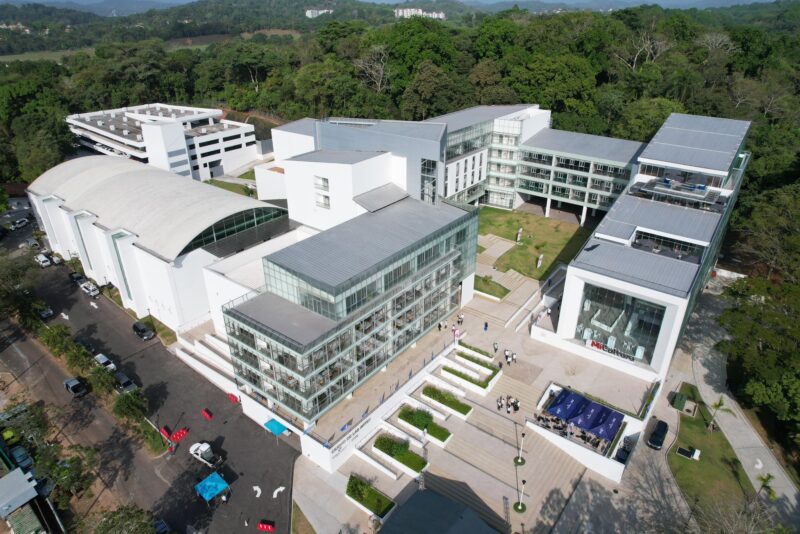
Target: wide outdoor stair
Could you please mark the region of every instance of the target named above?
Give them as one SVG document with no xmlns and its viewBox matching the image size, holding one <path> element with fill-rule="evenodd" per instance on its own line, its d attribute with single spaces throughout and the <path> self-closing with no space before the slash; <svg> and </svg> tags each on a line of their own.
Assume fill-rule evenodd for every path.
<svg viewBox="0 0 800 534">
<path fill-rule="evenodd" d="M 458 429 L 455 422 L 452 424 L 454 433 L 448 444 L 447 451 L 487 474 L 509 485 L 514 485 L 516 479 L 513 458 L 515 454 L 514 447 L 492 438 L 468 423 L 459 422 Z"/>
<path fill-rule="evenodd" d="M 492 391 L 496 397 L 505 396 L 509 395 L 519 400 L 522 412 L 529 414 L 533 413 L 536 405 L 539 399 L 537 392 L 531 385 L 511 377 L 508 372 L 504 372 L 493 389 Z M 508 367 L 504 363 L 504 371 Z"/>
<path fill-rule="evenodd" d="M 561 509 L 575 490 L 586 468 L 573 458 L 541 437 L 532 433 L 527 433 L 525 440 L 527 444 L 530 440 L 530 447 L 525 447 L 528 452 L 523 455 L 527 463 L 519 469 L 520 478 L 528 480 L 525 491 L 529 508 L 541 509 L 544 505 L 548 509 Z"/>
<path fill-rule="evenodd" d="M 379 432 L 374 436 L 365 444 L 360 448 L 361 452 L 384 467 L 389 471 L 394 473 L 399 476 L 403 474 L 400 470 L 383 459 L 384 458 L 373 451 L 372 447 L 376 438 L 384 432 Z M 372 467 L 376 472 L 380 472 L 380 471 Z M 386 476 L 383 472 L 381 475 Z"/>
<path fill-rule="evenodd" d="M 513 447 L 518 447 L 518 434 L 525 431 L 524 427 L 519 426 L 512 420 L 505 417 L 505 411 L 494 413 L 482 406 L 473 403 L 469 403 L 473 405 L 473 409 L 467 422 L 482 432 L 483 432 L 496 438 Z M 529 450 L 528 443 L 523 443 L 523 447 L 525 451 Z"/>
<path fill-rule="evenodd" d="M 482 321 L 488 322 L 491 325 L 498 327 L 504 327 L 504 321 L 494 316 L 485 313 L 472 306 L 469 302 L 465 307 L 468 308 L 471 315 L 478 318 Z"/>
<path fill-rule="evenodd" d="M 434 464 L 425 475 L 425 487 L 466 506 L 472 510 L 491 527 L 502 533 L 510 533 L 510 527 L 501 513 L 502 505 L 502 498 L 504 494 L 510 498 L 514 491 L 508 487 L 504 493 L 494 495 L 495 500 L 494 504 L 497 509 L 487 504 L 488 500 L 473 490 L 456 476 L 441 470 Z"/>
</svg>

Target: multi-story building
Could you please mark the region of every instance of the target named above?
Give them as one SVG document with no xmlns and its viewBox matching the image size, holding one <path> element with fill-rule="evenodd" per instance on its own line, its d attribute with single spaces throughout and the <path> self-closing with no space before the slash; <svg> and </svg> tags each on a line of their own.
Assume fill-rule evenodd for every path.
<svg viewBox="0 0 800 534">
<path fill-rule="evenodd" d="M 265 289 L 232 302 L 223 310 L 237 377 L 270 407 L 276 405 L 310 424 L 472 297 L 477 237 L 477 211 L 441 203 L 433 206 L 412 198 L 392 183 L 355 197 L 368 212 L 264 258 Z"/>
<path fill-rule="evenodd" d="M 261 159 L 261 145 L 256 141 L 254 125 L 221 119 L 222 110 L 169 105 L 157 103 L 71 115 L 66 120 L 71 130 L 78 138 L 80 144 L 102 154 L 128 158 L 199 180 L 207 180 Z"/>
<path fill-rule="evenodd" d="M 443 12 L 427 12 L 420 8 L 395 8 L 394 13 L 395 18 L 410 18 L 416 16 L 440 20 L 446 20 L 446 14 Z"/>
<path fill-rule="evenodd" d="M 650 378 L 664 378 L 677 343 L 690 319 L 697 298 L 711 276 L 749 157 L 743 149 L 750 122 L 679 114 L 672 114 L 637 158 L 638 170 L 630 189 L 618 198 L 581 251 L 568 267 L 557 330 L 558 337 L 569 342 L 574 351 L 625 371 Z"/>
<path fill-rule="evenodd" d="M 305 12 L 306 19 L 307 18 L 313 19 L 325 14 L 332 14 L 334 9 L 307 9 Z"/>
</svg>

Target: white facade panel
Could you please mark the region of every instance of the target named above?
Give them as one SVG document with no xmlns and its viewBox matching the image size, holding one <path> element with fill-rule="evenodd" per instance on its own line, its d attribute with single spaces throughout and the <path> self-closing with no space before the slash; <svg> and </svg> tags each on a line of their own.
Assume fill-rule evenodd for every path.
<svg viewBox="0 0 800 534">
<path fill-rule="evenodd" d="M 314 136 L 291 132 L 278 129 L 272 129 L 273 148 L 276 162 L 287 159 L 315 150 L 315 143 Z"/>
<path fill-rule="evenodd" d="M 254 170 L 258 199 L 261 200 L 287 199 L 286 177 L 284 173 L 272 169 L 281 168 L 271 163 L 254 166 Z"/>
</svg>

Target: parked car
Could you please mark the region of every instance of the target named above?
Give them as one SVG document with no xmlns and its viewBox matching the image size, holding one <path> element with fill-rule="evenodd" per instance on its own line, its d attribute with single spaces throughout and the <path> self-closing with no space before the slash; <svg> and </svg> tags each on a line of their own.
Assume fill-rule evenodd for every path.
<svg viewBox="0 0 800 534">
<path fill-rule="evenodd" d="M 87 340 L 81 338 L 75 337 L 74 342 L 83 348 L 88 352 L 93 355 L 97 352 L 93 344 Z"/>
<path fill-rule="evenodd" d="M 190 446 L 189 451 L 191 456 L 214 470 L 221 465 L 223 461 L 222 457 L 214 452 L 211 446 L 208 442 L 199 442 Z"/>
<path fill-rule="evenodd" d="M 20 229 L 24 227 L 28 224 L 28 220 L 24 218 L 23 219 L 19 219 L 13 222 L 10 226 L 11 230 L 15 230 Z"/>
<path fill-rule="evenodd" d="M 88 393 L 87 388 L 79 378 L 70 378 L 64 381 L 65 389 L 71 394 L 73 398 L 78 398 L 82 397 Z"/>
<path fill-rule="evenodd" d="M 81 290 L 90 297 L 94 298 L 99 296 L 100 292 L 96 285 L 90 281 L 86 281 L 80 284 Z"/>
<path fill-rule="evenodd" d="M 56 254 L 51 254 L 49 258 L 52 264 L 55 265 L 59 265 L 64 263 L 64 261 L 61 256 L 60 256 Z"/>
<path fill-rule="evenodd" d="M 80 286 L 82 284 L 87 281 L 86 277 L 82 274 L 77 272 L 70 272 L 69 275 L 70 280 Z"/>
<path fill-rule="evenodd" d="M 40 304 L 36 310 L 38 315 L 40 319 L 45 320 L 54 317 L 54 311 L 48 305 Z"/>
<path fill-rule="evenodd" d="M 2 438 L 7 446 L 12 446 L 19 442 L 19 436 L 11 429 L 9 428 L 2 431 Z"/>
<path fill-rule="evenodd" d="M 151 339 L 155 336 L 155 332 L 145 324 L 141 322 L 135 322 L 133 325 L 133 330 L 135 334 L 143 340 L 147 341 Z"/>
<path fill-rule="evenodd" d="M 103 354 L 97 354 L 94 358 L 94 360 L 98 366 L 102 367 L 110 372 L 116 371 L 117 367 L 108 357 Z"/>
<path fill-rule="evenodd" d="M 29 470 L 33 465 L 33 460 L 26 450 L 22 446 L 18 445 L 11 448 L 9 452 L 13 460 L 17 466 L 21 468 L 25 471 Z"/>
<path fill-rule="evenodd" d="M 30 238 L 26 240 L 26 244 L 28 248 L 36 250 L 38 250 L 41 246 L 37 239 Z"/>
<path fill-rule="evenodd" d="M 647 442 L 648 446 L 656 450 L 660 450 L 662 447 L 666 438 L 669 429 L 668 424 L 664 421 L 658 420 Z"/>
<path fill-rule="evenodd" d="M 36 255 L 34 259 L 35 262 L 42 268 L 48 267 L 52 264 L 49 258 L 45 255 L 40 253 L 40 254 Z"/>
<path fill-rule="evenodd" d="M 140 387 L 132 381 L 124 372 L 119 371 L 115 373 L 116 384 L 116 388 L 119 393 L 127 393 L 136 391 Z"/>
</svg>

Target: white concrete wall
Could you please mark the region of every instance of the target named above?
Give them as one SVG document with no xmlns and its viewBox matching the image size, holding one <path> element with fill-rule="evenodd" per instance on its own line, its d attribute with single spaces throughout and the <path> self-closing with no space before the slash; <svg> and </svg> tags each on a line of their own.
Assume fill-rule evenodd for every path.
<svg viewBox="0 0 800 534">
<path fill-rule="evenodd" d="M 257 198 L 261 200 L 287 199 L 286 177 L 283 173 L 269 170 L 277 166 L 272 162 L 267 164 L 261 164 L 254 167 L 257 191 Z"/>
<path fill-rule="evenodd" d="M 208 252 L 200 248 L 178 258 L 170 268 L 174 286 L 179 320 L 173 329 L 177 331 L 182 329 L 183 324 L 196 324 L 210 316 L 210 303 L 205 286 L 204 267 L 215 262 L 217 258 Z"/>
<path fill-rule="evenodd" d="M 528 118 L 522 120 L 522 128 L 520 138 L 520 143 L 525 141 L 543 129 L 550 127 L 551 121 L 551 110 L 536 109 L 538 110 L 533 110 Z"/>
<path fill-rule="evenodd" d="M 141 128 L 149 164 L 165 170 L 185 171 L 189 169 L 189 159 L 183 125 L 179 122 L 151 123 L 141 122 Z M 171 167 L 171 161 L 186 160 L 187 164 L 175 168 Z M 174 151 L 182 151 L 183 155 L 171 157 L 167 154 Z"/>
<path fill-rule="evenodd" d="M 223 305 L 252 291 L 251 288 L 245 286 L 211 269 L 203 269 L 203 276 L 206 293 L 209 305 L 210 314 L 214 327 L 215 333 L 221 336 L 225 339 L 227 338 L 222 310 Z"/>
<path fill-rule="evenodd" d="M 474 288 L 475 274 L 473 273 L 466 278 L 462 281 L 461 294 L 461 298 L 460 307 L 463 307 L 473 299 L 475 291 Z"/>
<path fill-rule="evenodd" d="M 665 376 L 679 337 L 681 326 L 688 301 L 684 299 L 587 271 L 570 266 L 567 271 L 560 313 L 557 335 L 560 339 L 570 340 L 574 339 L 585 283 L 615 291 L 665 307 L 665 312 L 650 366 L 660 379 Z M 632 363 L 600 351 L 594 351 L 601 357 L 600 362 L 625 372 L 631 372 L 631 368 L 636 366 Z"/>
<path fill-rule="evenodd" d="M 386 153 L 360 162 L 352 166 L 352 194 L 355 196 L 365 193 L 371 190 L 388 183 L 396 183 L 397 181 L 392 179 L 392 175 L 395 171 L 393 167 L 394 159 L 390 153 Z"/>
<path fill-rule="evenodd" d="M 477 184 L 483 182 L 487 179 L 487 173 L 489 152 L 489 148 L 468 154 L 469 155 L 448 161 L 446 167 L 446 181 L 444 195 L 448 197 Z M 472 177 L 474 171 L 474 182 Z"/>
<path fill-rule="evenodd" d="M 313 136 L 290 132 L 278 129 L 272 129 L 273 148 L 276 162 L 281 162 L 297 155 L 306 153 L 315 150 L 315 141 Z"/>
</svg>

